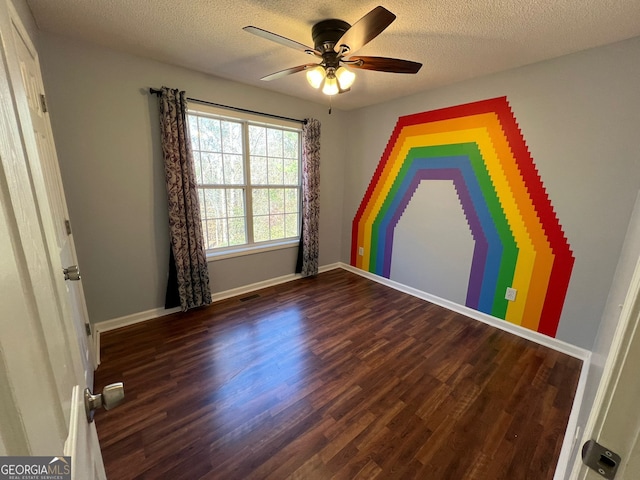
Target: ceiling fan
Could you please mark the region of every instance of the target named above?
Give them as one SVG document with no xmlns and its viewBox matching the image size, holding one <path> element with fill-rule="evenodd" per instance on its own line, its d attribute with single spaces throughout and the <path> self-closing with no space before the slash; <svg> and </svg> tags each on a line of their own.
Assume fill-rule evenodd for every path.
<svg viewBox="0 0 640 480">
<path fill-rule="evenodd" d="M 261 78 L 261 80 L 268 81 L 303 71 L 307 71 L 307 81 L 315 88 L 322 88 L 322 92 L 328 96 L 349 91 L 355 79 L 355 74 L 350 68 L 396 73 L 416 74 L 423 64 L 411 61 L 393 58 L 366 56 L 350 56 L 356 51 L 375 38 L 395 20 L 396 16 L 382 6 L 378 6 L 352 25 L 340 19 L 329 19 L 318 22 L 312 28 L 313 48 L 279 35 L 254 26 L 245 26 L 244 30 L 266 39 L 320 58 L 320 63 L 308 63 L 276 72 Z"/>
</svg>

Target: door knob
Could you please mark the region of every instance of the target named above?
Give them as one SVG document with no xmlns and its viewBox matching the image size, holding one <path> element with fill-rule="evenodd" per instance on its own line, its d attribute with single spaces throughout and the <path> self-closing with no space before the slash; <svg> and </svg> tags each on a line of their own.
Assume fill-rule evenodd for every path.
<svg viewBox="0 0 640 480">
<path fill-rule="evenodd" d="M 105 386 L 101 394 L 93 395 L 89 388 L 86 388 L 84 392 L 84 397 L 85 409 L 88 422 L 92 424 L 95 410 L 102 407 L 106 410 L 109 410 L 118 406 L 124 401 L 124 385 L 122 382 L 118 382 Z"/>
<path fill-rule="evenodd" d="M 74 265 L 63 269 L 64 277 L 65 280 L 68 280 L 77 281 L 81 279 L 79 268 L 77 265 Z"/>
</svg>

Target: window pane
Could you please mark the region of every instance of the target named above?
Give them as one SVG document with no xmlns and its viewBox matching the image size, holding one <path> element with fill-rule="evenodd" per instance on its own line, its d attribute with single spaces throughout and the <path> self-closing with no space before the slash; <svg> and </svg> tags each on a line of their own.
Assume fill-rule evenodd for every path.
<svg viewBox="0 0 640 480">
<path fill-rule="evenodd" d="M 254 237 L 254 241 L 257 242 L 266 241 L 270 239 L 269 232 L 269 216 L 254 216 L 253 221 Z"/>
<path fill-rule="evenodd" d="M 299 177 L 298 166 L 299 162 L 298 159 L 294 159 L 284 158 L 284 185 L 298 185 L 299 181 Z"/>
<path fill-rule="evenodd" d="M 233 184 L 237 185 L 244 183 L 244 176 L 242 159 L 241 155 L 224 154 L 224 183 L 228 185 Z"/>
<path fill-rule="evenodd" d="M 227 209 L 229 217 L 244 217 L 245 213 L 244 204 L 244 198 L 243 189 L 227 189 Z"/>
<path fill-rule="evenodd" d="M 224 189 L 205 189 L 205 205 L 207 217 L 209 219 L 218 218 L 225 218 L 227 215 L 225 193 Z"/>
<path fill-rule="evenodd" d="M 299 149 L 298 140 L 299 136 L 298 132 L 284 131 L 284 157 L 291 159 L 297 159 L 299 155 Z"/>
<path fill-rule="evenodd" d="M 201 153 L 202 170 L 202 185 L 211 185 L 222 184 L 224 183 L 223 175 L 222 158 L 221 154 L 215 153 Z"/>
<path fill-rule="evenodd" d="M 215 152 L 221 152 L 221 141 L 220 122 L 219 120 L 203 117 L 199 117 L 198 121 L 199 125 L 200 141 L 200 149 L 204 151 Z"/>
<path fill-rule="evenodd" d="M 268 183 L 267 174 L 267 158 L 260 156 L 252 156 L 250 168 L 251 168 L 251 183 L 258 185 L 265 185 Z"/>
<path fill-rule="evenodd" d="M 283 185 L 283 162 L 282 158 L 271 158 L 271 156 L 268 160 L 268 183 L 271 185 Z"/>
<path fill-rule="evenodd" d="M 205 247 L 206 249 L 213 248 L 213 246 L 211 242 L 209 242 L 208 221 L 204 219 L 202 221 L 202 225 Z"/>
<path fill-rule="evenodd" d="M 242 154 L 242 127 L 240 123 L 226 121 L 222 121 L 221 130 L 222 136 L 223 153 L 229 153 Z"/>
<path fill-rule="evenodd" d="M 225 220 L 217 219 L 219 220 L 208 220 L 202 223 L 206 223 L 207 238 L 206 238 L 209 248 L 216 248 L 220 247 L 227 246 L 226 224 Z"/>
<path fill-rule="evenodd" d="M 269 212 L 269 198 L 268 189 L 252 189 L 253 211 L 254 215 L 267 215 Z"/>
<path fill-rule="evenodd" d="M 270 215 L 270 233 L 271 239 L 280 239 L 284 238 L 284 215 L 281 214 L 277 215 Z"/>
<path fill-rule="evenodd" d="M 201 162 L 200 153 L 194 151 L 193 153 L 194 169 L 196 181 L 197 184 L 202 184 L 202 167 Z"/>
<path fill-rule="evenodd" d="M 207 189 L 203 189 L 204 205 L 205 216 L 204 219 L 211 219 L 215 217 L 215 199 L 212 190 Z"/>
<path fill-rule="evenodd" d="M 189 125 L 189 129 L 192 146 L 193 150 L 200 150 L 199 136 L 198 117 L 190 115 L 188 117 Z"/>
<path fill-rule="evenodd" d="M 297 188 L 288 188 L 284 189 L 285 197 L 285 212 L 290 213 L 296 213 L 299 211 L 298 192 Z"/>
<path fill-rule="evenodd" d="M 277 214 L 284 213 L 284 189 L 277 189 L 269 188 L 269 213 L 272 215 Z"/>
<path fill-rule="evenodd" d="M 252 155 L 265 156 L 267 155 L 266 138 L 266 128 L 257 126 L 251 125 L 249 127 L 249 136 L 250 152 Z"/>
<path fill-rule="evenodd" d="M 199 203 L 201 220 L 205 221 L 207 217 L 206 210 L 204 191 L 203 189 L 198 189 L 198 199 Z M 206 232 L 204 235 L 205 235 L 206 238 Z"/>
<path fill-rule="evenodd" d="M 229 245 L 240 245 L 246 243 L 246 235 L 245 220 L 244 216 L 237 218 L 230 218 L 228 222 L 229 234 Z"/>
<path fill-rule="evenodd" d="M 298 216 L 297 212 L 292 214 L 285 214 L 285 237 L 287 238 L 291 237 L 295 237 L 299 235 L 298 230 Z"/>
<path fill-rule="evenodd" d="M 267 129 L 267 141 L 268 155 L 272 157 L 283 157 L 283 138 L 281 130 L 271 129 Z"/>
<path fill-rule="evenodd" d="M 229 119 L 189 114 L 188 119 L 194 158 L 194 169 L 198 190 L 203 231 L 207 249 L 246 244 L 248 236 L 247 227 L 247 194 L 251 192 L 251 209 L 253 216 L 253 241 L 260 242 L 298 237 L 300 225 L 300 133 L 275 126 L 267 126 Z M 248 139 L 243 138 L 248 133 Z"/>
<path fill-rule="evenodd" d="M 227 223 L 226 219 L 218 219 L 209 221 L 211 226 L 212 223 L 214 227 L 215 248 L 216 247 L 228 246 L 228 240 Z"/>
</svg>

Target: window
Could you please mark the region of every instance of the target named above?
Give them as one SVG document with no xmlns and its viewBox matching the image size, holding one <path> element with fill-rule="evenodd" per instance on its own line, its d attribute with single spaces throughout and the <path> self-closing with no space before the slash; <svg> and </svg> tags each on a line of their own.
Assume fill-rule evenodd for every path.
<svg viewBox="0 0 640 480">
<path fill-rule="evenodd" d="M 217 113 L 189 110 L 188 117 L 194 160 L 205 247 L 209 253 L 226 253 L 296 242 L 300 232 L 300 188 L 301 130 L 293 126 L 269 124 L 242 118 L 233 118 Z"/>
</svg>

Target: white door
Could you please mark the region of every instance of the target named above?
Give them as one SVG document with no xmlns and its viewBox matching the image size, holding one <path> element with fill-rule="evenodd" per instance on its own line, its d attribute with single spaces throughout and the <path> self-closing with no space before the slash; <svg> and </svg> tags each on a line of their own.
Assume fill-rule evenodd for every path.
<svg viewBox="0 0 640 480">
<path fill-rule="evenodd" d="M 12 78 L 13 83 L 21 82 L 26 96 L 28 110 L 18 110 L 19 122 L 26 128 L 31 125 L 37 151 L 27 151 L 27 157 L 32 168 L 41 169 L 44 182 L 36 192 L 39 202 L 46 202 L 50 205 L 53 218 L 53 230 L 47 239 L 47 244 L 51 255 L 59 255 L 63 267 L 78 265 L 64 192 L 49 117 L 47 111 L 43 84 L 37 52 L 33 44 L 16 13 L 12 10 L 10 14 L 14 46 L 19 66 L 20 75 L 18 79 Z M 93 372 L 97 366 L 95 361 L 96 357 L 93 351 L 92 333 L 87 331 L 85 325 L 89 325 L 87 310 L 81 281 L 70 281 L 61 285 L 61 295 L 68 297 L 68 301 L 75 324 L 75 330 L 83 352 L 83 359 L 88 376 L 87 383 L 91 388 L 93 384 Z"/>
<path fill-rule="evenodd" d="M 73 478 L 85 480 L 104 479 L 105 475 L 94 424 L 87 421 L 84 410 L 83 394 L 94 368 L 87 368 L 86 347 L 80 340 L 73 317 L 62 272 L 62 257 L 51 245 L 57 234 L 54 206 L 50 204 L 45 165 L 41 164 L 22 77 L 15 32 L 20 30 L 12 4 L 7 0 L 0 0 L 0 300 L 2 307 L 0 320 L 0 451 L 5 455 L 72 456 Z"/>
<path fill-rule="evenodd" d="M 616 453 L 621 457 L 615 479 L 634 480 L 640 477 L 640 376 L 637 369 L 640 364 L 640 260 L 637 264 L 628 294 L 622 309 L 621 316 L 591 415 L 585 428 L 585 434 L 582 442 L 592 439 L 604 447 Z M 572 480 L 594 480 L 603 479 L 602 475 L 586 467 L 577 457 L 571 476 Z M 605 461 L 604 470 L 611 466 Z"/>
</svg>

